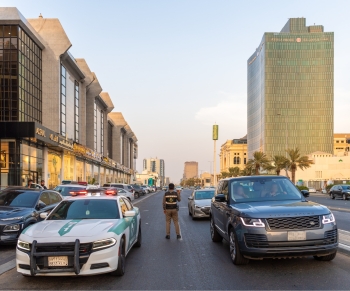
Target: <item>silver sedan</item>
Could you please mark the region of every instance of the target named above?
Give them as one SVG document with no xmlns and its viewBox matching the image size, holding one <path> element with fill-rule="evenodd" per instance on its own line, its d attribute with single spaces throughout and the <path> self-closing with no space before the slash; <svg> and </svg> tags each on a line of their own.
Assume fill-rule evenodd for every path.
<svg viewBox="0 0 350 291">
<path fill-rule="evenodd" d="M 209 213 L 211 204 L 211 199 L 213 198 L 214 194 L 215 191 L 210 189 L 202 189 L 200 190 L 193 191 L 192 195 L 188 198 L 188 207 L 189 215 L 192 216 L 193 221 L 195 218 L 209 217 Z"/>
</svg>

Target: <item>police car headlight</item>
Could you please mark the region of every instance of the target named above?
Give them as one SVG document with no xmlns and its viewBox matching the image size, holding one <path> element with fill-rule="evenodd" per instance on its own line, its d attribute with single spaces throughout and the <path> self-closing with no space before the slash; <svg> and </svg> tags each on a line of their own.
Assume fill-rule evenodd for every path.
<svg viewBox="0 0 350 291">
<path fill-rule="evenodd" d="M 14 224 L 10 225 L 6 225 L 3 230 L 3 232 L 16 232 L 20 230 L 20 225 L 18 224 Z"/>
<path fill-rule="evenodd" d="M 116 244 L 117 240 L 113 238 L 108 238 L 110 239 L 106 239 L 93 242 L 92 250 L 99 250 L 110 247 L 114 246 Z"/>
<path fill-rule="evenodd" d="M 18 248 L 22 250 L 29 251 L 31 250 L 31 244 L 27 242 L 18 240 L 17 245 Z"/>
</svg>

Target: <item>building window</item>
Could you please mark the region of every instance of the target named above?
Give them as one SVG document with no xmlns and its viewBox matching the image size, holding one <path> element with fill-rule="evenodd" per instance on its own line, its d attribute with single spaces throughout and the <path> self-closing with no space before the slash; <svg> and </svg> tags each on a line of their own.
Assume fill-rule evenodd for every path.
<svg viewBox="0 0 350 291">
<path fill-rule="evenodd" d="M 240 164 L 241 163 L 240 158 L 241 157 L 237 157 L 237 164 Z"/>
<path fill-rule="evenodd" d="M 102 154 L 104 153 L 104 113 L 101 109 L 101 145 L 100 149 Z"/>
<path fill-rule="evenodd" d="M 244 158 L 244 164 L 246 164 L 246 158 Z"/>
<path fill-rule="evenodd" d="M 120 144 L 120 160 L 121 164 L 125 165 L 124 164 L 124 133 L 121 129 Z"/>
<path fill-rule="evenodd" d="M 97 106 L 95 102 L 94 105 L 94 150 L 97 151 Z"/>
<path fill-rule="evenodd" d="M 108 148 L 107 157 L 113 157 L 113 151 L 112 153 L 113 149 L 113 126 L 109 121 L 108 124 Z"/>
<path fill-rule="evenodd" d="M 79 142 L 79 84 L 76 80 L 75 82 L 75 89 L 74 93 L 75 101 L 75 136 L 75 141 L 78 142 Z"/>
<path fill-rule="evenodd" d="M 61 67 L 61 108 L 61 135 L 66 136 L 66 70 L 64 66 L 62 64 Z"/>
</svg>

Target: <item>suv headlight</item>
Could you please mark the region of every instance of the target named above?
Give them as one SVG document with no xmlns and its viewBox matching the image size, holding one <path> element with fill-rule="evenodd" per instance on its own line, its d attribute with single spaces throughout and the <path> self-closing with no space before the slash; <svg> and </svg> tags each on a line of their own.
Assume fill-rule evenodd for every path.
<svg viewBox="0 0 350 291">
<path fill-rule="evenodd" d="M 20 230 L 20 225 L 18 224 L 14 224 L 10 225 L 6 225 L 3 230 L 3 232 L 16 232 Z"/>
<path fill-rule="evenodd" d="M 262 219 L 250 218 L 241 218 L 243 217 L 240 218 L 244 226 L 253 227 L 265 227 L 265 224 L 260 220 Z"/>
<path fill-rule="evenodd" d="M 323 224 L 327 224 L 335 222 L 335 219 L 333 214 L 331 213 L 327 215 L 323 215 L 322 222 Z"/>
<path fill-rule="evenodd" d="M 110 239 L 106 239 L 93 242 L 92 250 L 99 250 L 101 249 L 110 247 L 115 245 L 117 241 L 117 240 L 113 238 L 108 238 Z"/>
<path fill-rule="evenodd" d="M 17 245 L 18 248 L 22 250 L 29 251 L 31 250 L 31 245 L 30 243 L 18 240 Z"/>
</svg>

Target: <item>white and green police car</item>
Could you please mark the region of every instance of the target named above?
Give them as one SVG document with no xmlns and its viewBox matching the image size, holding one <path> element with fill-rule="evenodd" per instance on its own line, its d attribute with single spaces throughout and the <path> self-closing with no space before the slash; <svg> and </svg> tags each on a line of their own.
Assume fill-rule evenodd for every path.
<svg viewBox="0 0 350 291">
<path fill-rule="evenodd" d="M 121 276 L 125 271 L 125 257 L 133 246 L 141 247 L 141 219 L 139 209 L 133 206 L 125 196 L 84 196 L 82 197 L 73 197 L 63 201 L 49 214 L 41 213 L 41 217 L 46 219 L 25 229 L 19 237 L 16 252 L 16 261 L 17 271 L 25 276 L 59 276 L 82 275 L 92 275 L 104 273 L 110 273 Z"/>
</svg>

